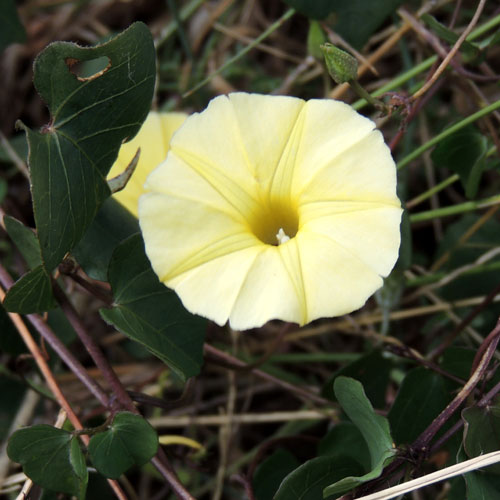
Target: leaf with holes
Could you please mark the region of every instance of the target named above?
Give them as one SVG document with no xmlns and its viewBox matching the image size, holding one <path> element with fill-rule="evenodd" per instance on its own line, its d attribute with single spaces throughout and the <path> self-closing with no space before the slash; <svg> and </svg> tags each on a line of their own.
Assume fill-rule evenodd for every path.
<svg viewBox="0 0 500 500">
<path fill-rule="evenodd" d="M 106 477 L 116 479 L 133 465 L 144 465 L 156 454 L 158 447 L 158 437 L 156 432 L 150 424 L 142 417 L 128 412 L 121 412 L 116 414 L 109 429 L 91 437 L 88 449 L 91 461 L 98 471 Z"/>
<path fill-rule="evenodd" d="M 83 48 L 73 43 L 57 42 L 50 45 L 36 58 L 34 66 L 34 85 L 50 109 L 51 121 L 39 132 L 25 127 L 29 145 L 28 163 L 30 168 L 32 196 L 36 226 L 45 268 L 50 272 L 79 241 L 91 223 L 100 205 L 111 194 L 105 179 L 123 141 L 132 138 L 138 131 L 150 108 L 155 80 L 155 53 L 151 34 L 143 23 L 135 23 L 124 32 L 104 44 L 91 48 Z M 77 64 L 103 58 L 107 62 L 106 66 L 92 76 L 77 69 Z"/>
<path fill-rule="evenodd" d="M 85 491 L 88 479 L 88 475 L 84 457 L 77 439 L 70 432 L 47 425 L 38 425 L 16 431 L 10 438 L 7 450 L 8 455 L 10 459 L 21 464 L 24 472 L 35 483 L 50 490 L 71 494 L 82 500 L 85 496 Z"/>
<path fill-rule="evenodd" d="M 140 234 L 136 234 L 127 239 L 116 248 L 111 259 L 108 274 L 108 280 L 111 285 L 115 300 L 115 306 L 111 309 L 101 309 L 100 313 L 104 320 L 112 324 L 124 334 L 140 343 L 174 370 L 181 378 L 186 379 L 199 373 L 203 360 L 203 348 L 206 324 L 206 320 L 188 313 L 175 293 L 160 283 L 150 264 L 144 250 L 144 244 Z"/>
</svg>

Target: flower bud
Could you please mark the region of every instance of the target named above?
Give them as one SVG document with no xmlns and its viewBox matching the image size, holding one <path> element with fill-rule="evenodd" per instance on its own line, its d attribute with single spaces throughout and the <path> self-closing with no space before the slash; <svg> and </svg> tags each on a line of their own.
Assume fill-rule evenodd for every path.
<svg viewBox="0 0 500 500">
<path fill-rule="evenodd" d="M 320 46 L 320 47 L 323 52 L 328 71 L 333 80 L 338 84 L 347 82 L 358 79 L 357 78 L 358 61 L 354 57 L 345 51 L 329 43 L 326 43 Z"/>
</svg>

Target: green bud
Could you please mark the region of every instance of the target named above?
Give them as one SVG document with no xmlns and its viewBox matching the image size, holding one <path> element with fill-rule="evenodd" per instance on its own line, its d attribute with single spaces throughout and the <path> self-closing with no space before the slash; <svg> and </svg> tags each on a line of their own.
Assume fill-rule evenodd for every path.
<svg viewBox="0 0 500 500">
<path fill-rule="evenodd" d="M 333 80 L 338 84 L 348 82 L 357 79 L 358 62 L 354 57 L 345 51 L 329 43 L 326 43 L 320 46 L 320 47 L 323 52 L 328 71 Z"/>
<path fill-rule="evenodd" d="M 322 28 L 321 27 L 319 22 L 314 20 L 310 20 L 309 27 L 307 42 L 308 53 L 316 59 L 321 59 L 323 54 L 320 47 L 326 40 L 326 38 Z"/>
</svg>

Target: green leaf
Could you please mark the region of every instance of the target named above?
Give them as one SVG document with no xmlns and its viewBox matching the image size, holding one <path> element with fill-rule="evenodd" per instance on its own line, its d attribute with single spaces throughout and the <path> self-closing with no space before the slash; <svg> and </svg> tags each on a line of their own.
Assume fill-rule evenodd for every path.
<svg viewBox="0 0 500 500">
<path fill-rule="evenodd" d="M 14 0 L 2 0 L 0 3 L 0 52 L 4 50 L 5 47 L 15 42 L 22 43 L 26 40 L 26 33 L 24 28 L 19 19 L 16 8 L 16 4 Z"/>
<path fill-rule="evenodd" d="M 143 417 L 127 412 L 121 412 L 116 414 L 109 429 L 91 437 L 88 449 L 90 458 L 97 470 L 106 477 L 116 479 L 133 465 L 141 466 L 148 462 L 156 453 L 158 448 L 158 436 L 153 427 Z"/>
<path fill-rule="evenodd" d="M 432 31 L 442 39 L 452 45 L 459 39 L 459 35 L 452 31 L 429 14 L 424 14 L 419 18 L 430 27 Z M 472 59 L 476 58 L 480 53 L 479 48 L 466 40 L 461 43 L 459 50 L 467 57 L 465 62 L 469 62 Z"/>
<path fill-rule="evenodd" d="M 108 267 L 113 252 L 117 245 L 125 239 L 139 231 L 139 227 L 137 219 L 125 209 L 122 205 L 112 198 L 108 198 L 103 204 L 89 228 L 81 240 L 73 250 L 72 253 L 87 275 L 96 280 L 106 281 L 108 277 Z"/>
<path fill-rule="evenodd" d="M 323 388 L 322 395 L 327 398 L 335 401 L 335 395 L 333 391 L 333 383 L 336 378 L 340 376 L 345 376 L 353 378 L 361 382 L 368 397 L 376 407 L 383 407 L 385 403 L 385 397 L 390 371 L 392 368 L 392 362 L 378 351 L 372 351 L 372 352 L 347 365 L 336 372 L 328 381 Z"/>
<path fill-rule="evenodd" d="M 464 478 L 466 483 L 467 493 L 467 499 L 480 500 L 490 500 L 500 498 L 500 477 L 496 475 L 489 473 L 493 468 L 495 466 L 489 466 L 487 470 L 489 472 L 483 471 L 477 471 L 464 474 Z"/>
<path fill-rule="evenodd" d="M 305 15 L 311 19 L 323 19 L 331 12 L 335 9 L 335 2 L 332 2 L 332 0 L 284 0 L 284 2 L 295 9 L 299 12 Z"/>
<path fill-rule="evenodd" d="M 40 265 L 21 277 L 8 291 L 4 299 L 3 305 L 9 312 L 16 312 L 20 314 L 41 313 L 47 311 L 56 307 L 57 305 L 53 296 L 50 276 L 42 265 Z"/>
<path fill-rule="evenodd" d="M 324 488 L 323 497 L 326 498 L 329 496 L 342 494 L 355 488 L 364 483 L 380 477 L 385 466 L 390 463 L 390 459 L 394 454 L 390 452 L 387 452 L 373 468 L 370 472 L 363 475 L 360 475 L 355 473 L 351 474 Z"/>
<path fill-rule="evenodd" d="M 369 471 L 371 463 L 370 454 L 365 440 L 359 429 L 352 422 L 341 422 L 333 427 L 321 440 L 318 449 L 319 454 L 337 458 L 344 457 L 350 458 L 360 464 L 364 471 Z"/>
<path fill-rule="evenodd" d="M 389 15 L 394 12 L 403 2 L 403 0 L 380 0 L 376 1 L 356 0 L 338 0 L 329 2 L 335 13 L 334 21 L 330 26 L 353 46 L 358 49 L 361 49 L 371 36 L 382 24 Z"/>
<path fill-rule="evenodd" d="M 471 199 L 476 196 L 483 171 L 485 167 L 485 158 L 488 148 L 488 139 L 472 127 L 467 127 L 449 136 L 442 140 L 432 153 L 431 157 L 436 166 L 448 168 L 459 175 L 467 197 Z"/>
<path fill-rule="evenodd" d="M 323 496 L 323 489 L 334 481 L 338 481 L 347 476 L 361 474 L 362 470 L 359 464 L 346 457 L 340 458 L 339 459 L 326 456 L 324 457 L 317 457 L 306 462 L 291 473 L 283 480 L 273 500 L 320 500 Z"/>
<path fill-rule="evenodd" d="M 42 260 L 39 243 L 33 230 L 27 227 L 15 218 L 9 216 L 5 216 L 4 221 L 7 233 L 23 256 L 30 269 L 34 269 L 42 264 Z"/>
<path fill-rule="evenodd" d="M 36 58 L 34 65 L 34 85 L 49 107 L 51 122 L 38 133 L 25 127 L 28 139 L 32 197 L 37 231 L 45 267 L 50 271 L 56 267 L 67 252 L 75 246 L 89 227 L 99 207 L 110 193 L 106 180 L 106 176 L 117 155 L 123 141 L 131 138 L 137 133 L 149 110 L 153 93 L 155 74 L 155 51 L 150 32 L 144 24 L 136 23 L 108 42 L 93 48 L 83 48 L 69 42 L 57 42 L 50 45 Z M 90 77 L 80 77 L 75 70 L 76 64 L 103 57 L 108 58 L 108 64 L 104 71 Z"/>
<path fill-rule="evenodd" d="M 147 349 L 171 367 L 181 378 L 186 379 L 199 373 L 203 360 L 203 348 L 206 325 L 206 321 L 187 312 L 175 293 L 161 284 L 152 269 L 144 250 L 144 245 L 141 235 L 137 234 L 127 239 L 116 248 L 111 259 L 108 275 L 115 299 L 115 307 L 111 309 L 101 309 L 100 313 L 104 320 L 112 324 L 124 334 L 144 345 Z"/>
<path fill-rule="evenodd" d="M 464 431 L 464 448 L 468 457 L 471 458 L 500 449 L 500 398 L 497 397 L 492 404 L 490 404 L 484 408 L 473 407 L 467 408 L 462 411 L 462 418 L 465 424 Z M 495 464 L 488 467 L 488 471 L 500 474 L 500 464 Z"/>
<path fill-rule="evenodd" d="M 85 497 L 85 490 L 88 479 L 88 475 L 84 457 L 77 439 L 70 432 L 47 425 L 38 425 L 16 431 L 10 438 L 7 450 L 10 459 L 21 464 L 25 474 L 37 484 L 48 489 L 74 495 L 81 499 Z"/>
<path fill-rule="evenodd" d="M 397 444 L 412 443 L 420 434 L 446 406 L 451 399 L 449 386 L 441 375 L 422 367 L 418 367 L 410 371 L 403 380 L 388 416 L 392 431 L 392 436 Z"/>
<path fill-rule="evenodd" d="M 307 41 L 307 45 L 308 53 L 318 60 L 322 60 L 323 56 L 322 50 L 320 49 L 320 45 L 324 44 L 327 41 L 326 36 L 319 22 L 312 20 L 309 23 L 309 27 Z"/>
<path fill-rule="evenodd" d="M 256 500 L 273 500 L 275 494 L 284 478 L 299 466 L 300 464 L 296 457 L 288 451 L 283 449 L 278 449 L 258 466 L 254 475 L 253 480 L 254 495 Z"/>
<path fill-rule="evenodd" d="M 26 348 L 24 343 L 9 317 L 2 303 L 0 303 L 0 351 L 16 355 L 26 352 Z"/>
<path fill-rule="evenodd" d="M 335 394 L 344 411 L 353 423 L 357 426 L 364 438 L 369 450 L 371 462 L 371 471 L 363 476 L 356 476 L 352 475 L 344 478 L 326 487 L 324 491 L 324 497 L 348 491 L 365 482 L 379 477 L 384 467 L 389 463 L 396 452 L 390 432 L 388 419 L 375 413 L 371 404 L 366 396 L 362 384 L 352 378 L 344 377 L 338 377 L 334 383 Z"/>
<path fill-rule="evenodd" d="M 334 383 L 334 391 L 337 398 L 344 411 L 350 419 L 358 428 L 364 437 L 370 452 L 372 466 L 376 465 L 388 450 L 394 453 L 393 440 L 390 433 L 389 422 L 386 417 L 376 414 L 364 391 L 362 384 L 354 379 L 342 376 L 337 378 Z"/>
</svg>

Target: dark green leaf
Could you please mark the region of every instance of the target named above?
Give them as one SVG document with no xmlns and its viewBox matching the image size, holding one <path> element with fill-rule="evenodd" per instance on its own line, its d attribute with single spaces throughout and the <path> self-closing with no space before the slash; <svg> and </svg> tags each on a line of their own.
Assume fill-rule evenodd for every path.
<svg viewBox="0 0 500 500">
<path fill-rule="evenodd" d="M 390 371 L 392 368 L 392 362 L 387 358 L 383 357 L 379 351 L 373 351 L 337 371 L 325 385 L 322 392 L 323 396 L 335 401 L 335 395 L 333 391 L 333 383 L 336 377 L 341 376 L 351 377 L 361 382 L 368 397 L 375 407 L 383 407 L 385 404 L 385 397 Z"/>
<path fill-rule="evenodd" d="M 318 500 L 323 498 L 323 492 L 324 488 L 333 482 L 338 481 L 347 476 L 361 474 L 362 470 L 360 465 L 346 457 L 338 459 L 326 456 L 312 459 L 306 462 L 291 473 L 283 480 L 273 500 Z"/>
<path fill-rule="evenodd" d="M 371 404 L 364 391 L 362 384 L 354 379 L 342 376 L 337 378 L 334 383 L 334 391 L 337 398 L 344 411 L 353 423 L 358 427 L 366 442 L 370 453 L 372 466 L 378 463 L 381 457 L 385 456 L 388 450 L 394 453 L 393 443 L 387 418 L 375 413 Z"/>
<path fill-rule="evenodd" d="M 467 127 L 443 139 L 431 154 L 432 159 L 436 166 L 448 168 L 459 175 L 467 197 L 473 199 L 476 195 L 485 165 L 485 158 L 488 147 L 488 142 L 485 136 L 478 132 L 472 127 Z"/>
<path fill-rule="evenodd" d="M 7 232 L 14 243 L 23 256 L 30 269 L 34 269 L 42 264 L 42 260 L 41 256 L 39 243 L 33 230 L 27 227 L 15 218 L 5 215 L 4 220 Z"/>
<path fill-rule="evenodd" d="M 325 18 L 328 14 L 334 10 L 335 6 L 335 2 L 332 2 L 332 0 L 284 0 L 284 2 L 295 9 L 299 12 L 303 14 L 312 19 L 321 19 Z"/>
<path fill-rule="evenodd" d="M 490 500 L 500 498 L 500 477 L 489 472 L 496 466 L 490 466 L 484 471 L 481 470 L 464 474 L 464 478 L 466 483 L 467 495 L 467 499 L 474 500 Z"/>
<path fill-rule="evenodd" d="M 72 253 L 86 273 L 90 277 L 97 280 L 106 281 L 107 277 L 109 262 L 115 247 L 125 239 L 139 231 L 139 227 L 137 219 L 113 198 L 108 198 L 103 204 L 89 228 L 77 246 L 73 249 Z"/>
<path fill-rule="evenodd" d="M 7 194 L 8 190 L 7 182 L 2 178 L 0 178 L 0 204 L 3 202 Z"/>
<path fill-rule="evenodd" d="M 111 309 L 100 309 L 103 318 L 129 337 L 139 342 L 173 369 L 180 376 L 185 379 L 198 374 L 203 361 L 202 352 L 206 325 L 206 321 L 187 312 L 175 293 L 161 284 L 153 271 L 145 253 L 142 237 L 138 234 L 127 239 L 117 247 L 111 259 L 108 275 L 115 299 L 115 307 Z"/>
<path fill-rule="evenodd" d="M 21 277 L 8 291 L 5 297 L 3 304 L 6 309 L 11 312 L 16 312 L 20 314 L 39 313 L 47 311 L 56 307 L 56 303 L 52 293 L 51 279 L 42 264 Z"/>
<path fill-rule="evenodd" d="M 106 477 L 116 479 L 133 465 L 144 465 L 156 454 L 158 447 L 158 436 L 152 426 L 143 417 L 127 412 L 121 412 L 116 414 L 109 429 L 92 437 L 88 447 L 90 458 L 97 470 Z"/>
<path fill-rule="evenodd" d="M 0 303 L 0 351 L 12 354 L 17 355 L 26 351 L 25 345 L 16 329 L 10 319 L 2 303 Z"/>
<path fill-rule="evenodd" d="M 26 39 L 26 33 L 24 28 L 20 21 L 17 13 L 15 0 L 2 0 L 0 3 L 0 53 L 6 47 L 12 43 L 18 42 L 19 43 L 23 43 Z"/>
<path fill-rule="evenodd" d="M 378 29 L 388 16 L 396 10 L 403 2 L 403 0 L 380 0 L 376 1 L 356 0 L 338 0 L 329 2 L 333 9 L 335 14 L 334 21 L 331 27 L 353 46 L 360 50 L 373 33 Z"/>
<path fill-rule="evenodd" d="M 371 404 L 365 394 L 361 383 L 351 378 L 343 377 L 337 377 L 334 383 L 335 394 L 344 411 L 353 423 L 357 426 L 364 438 L 370 453 L 371 471 L 363 475 L 350 475 L 337 481 L 325 488 L 324 496 L 343 493 L 352 489 L 365 482 L 379 477 L 384 467 L 389 463 L 396 452 L 393 443 L 390 432 L 388 420 L 384 417 L 375 413 Z"/>
<path fill-rule="evenodd" d="M 404 379 L 388 416 L 392 431 L 392 436 L 397 444 L 412 443 L 419 435 L 446 406 L 451 399 L 449 386 L 441 375 L 422 367 L 418 367 L 409 372 Z"/>
<path fill-rule="evenodd" d="M 471 458 L 500 449 L 500 399 L 496 398 L 493 403 L 484 408 L 473 407 L 467 408 L 462 411 L 462 418 L 465 424 L 464 431 L 464 448 L 468 457 Z M 488 471 L 500 474 L 500 464 L 496 464 L 488 467 Z"/>
<path fill-rule="evenodd" d="M 278 449 L 270 456 L 260 464 L 256 470 L 253 480 L 254 495 L 256 500 L 273 500 L 275 494 L 284 478 L 299 466 L 300 464 L 296 457 L 288 451 L 283 449 Z"/>
<path fill-rule="evenodd" d="M 39 425 L 17 431 L 10 438 L 7 450 L 10 459 L 21 464 L 26 475 L 36 483 L 45 488 L 74 495 L 81 499 L 84 497 L 88 476 L 84 458 L 77 439 L 69 432 L 46 425 Z"/>
<path fill-rule="evenodd" d="M 3 372 L 0 378 L 0 442 L 6 442 L 9 433 L 9 429 L 13 423 L 16 415 L 24 399 L 26 392 L 26 385 L 15 379 L 7 377 Z"/>
<path fill-rule="evenodd" d="M 123 140 L 133 137 L 138 131 L 150 108 L 155 78 L 155 53 L 152 39 L 147 27 L 141 23 L 136 23 L 124 32 L 105 44 L 92 48 L 83 48 L 73 43 L 57 42 L 50 45 L 37 57 L 34 66 L 34 85 L 50 109 L 51 121 L 40 133 L 26 128 L 29 146 L 29 162 L 35 220 L 44 264 L 49 271 L 56 267 L 67 252 L 77 244 L 91 223 L 99 207 L 109 194 L 106 176 L 117 155 Z M 76 63 L 106 57 L 109 62 L 104 71 L 90 77 L 77 76 Z"/>
<path fill-rule="evenodd" d="M 459 35 L 448 28 L 429 14 L 424 14 L 419 18 L 430 27 L 432 31 L 442 39 L 451 45 L 455 44 L 459 37 Z M 466 62 L 476 57 L 480 54 L 480 49 L 466 40 L 461 43 L 459 50 L 467 57 Z"/>
<path fill-rule="evenodd" d="M 318 451 L 320 455 L 327 455 L 331 457 L 348 457 L 360 464 L 364 471 L 369 471 L 371 463 L 370 454 L 364 438 L 359 429 L 352 422 L 341 422 L 334 426 L 320 442 Z"/>
</svg>

